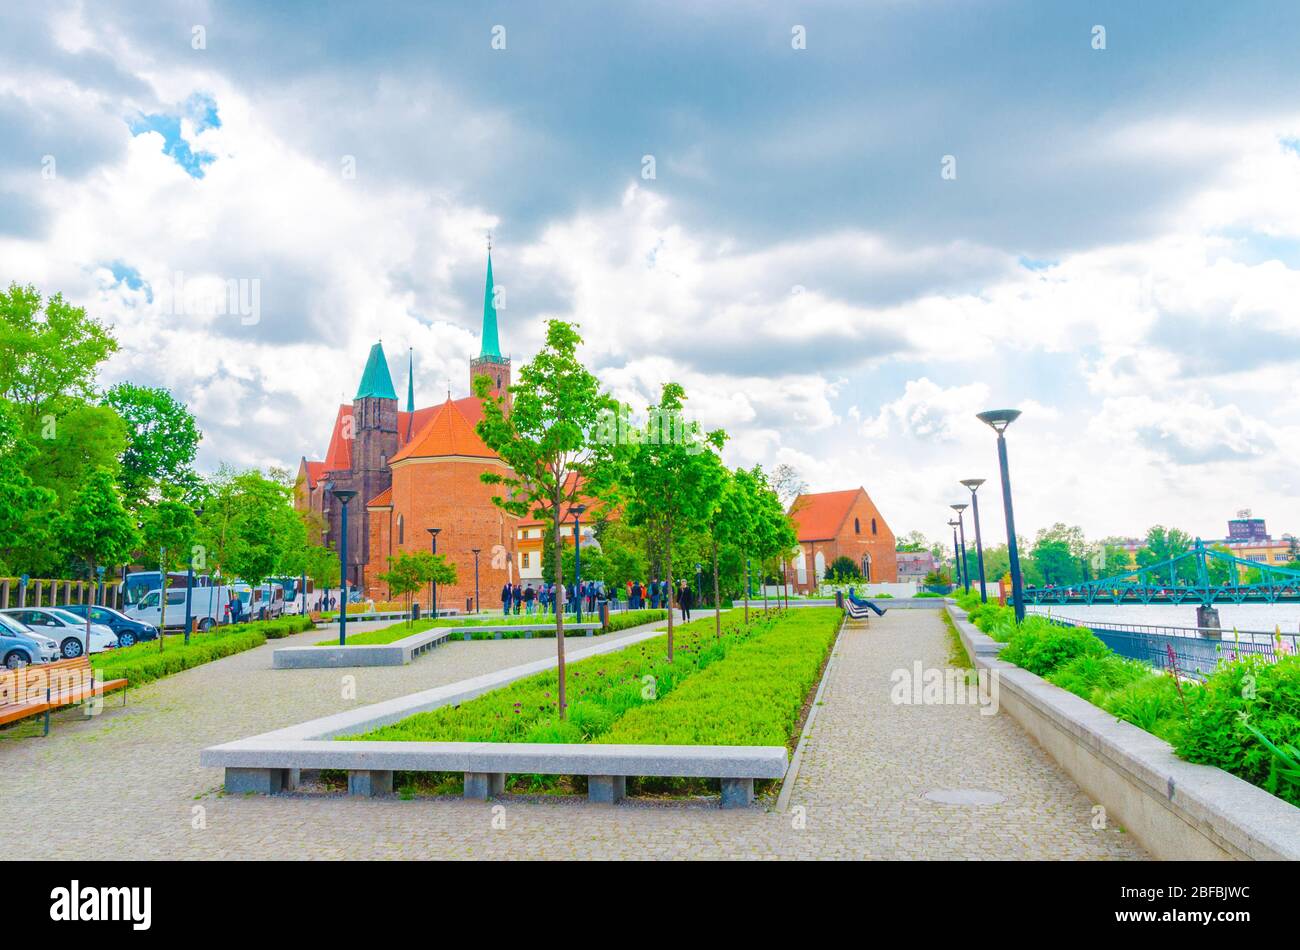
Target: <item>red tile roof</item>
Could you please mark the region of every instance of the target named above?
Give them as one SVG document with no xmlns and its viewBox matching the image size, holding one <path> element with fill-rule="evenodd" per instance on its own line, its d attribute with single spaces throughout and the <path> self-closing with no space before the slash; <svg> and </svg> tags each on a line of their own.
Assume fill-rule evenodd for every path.
<svg viewBox="0 0 1300 950">
<path fill-rule="evenodd" d="M 392 505 L 392 491 L 389 487 L 367 503 L 367 508 L 388 507 Z"/>
<path fill-rule="evenodd" d="M 324 462 L 309 462 L 309 479 L 313 486 L 325 472 L 351 469 L 351 440 L 344 437 L 345 427 L 349 426 L 352 415 L 352 404 L 342 404 L 339 408 Z M 425 426 L 444 408 L 445 404 L 418 409 L 413 413 L 398 411 L 397 428 L 399 450 L 404 449 L 408 443 L 420 437 Z M 477 397 L 471 396 L 449 402 L 458 409 L 471 430 L 483 418 L 482 404 Z M 411 456 L 400 451 L 393 459 Z M 313 471 L 310 466 L 320 466 Z"/>
<path fill-rule="evenodd" d="M 305 460 L 307 487 L 310 489 L 315 488 L 325 471 L 325 463 L 322 461 L 313 461 Z"/>
<path fill-rule="evenodd" d="M 792 504 L 789 513 L 795 523 L 799 541 L 827 540 L 836 537 L 858 495 L 865 491 L 861 487 L 849 490 L 799 495 Z"/>
<path fill-rule="evenodd" d="M 432 458 L 450 456 L 462 456 L 494 459 L 497 455 L 485 445 L 474 429 L 475 423 L 482 417 L 481 404 L 474 396 L 457 401 L 449 399 L 434 410 L 424 424 L 390 461 L 394 463 L 408 458 Z"/>
<path fill-rule="evenodd" d="M 345 427 L 350 430 L 350 421 L 352 417 L 352 407 L 349 403 L 340 406 L 338 411 L 324 462 L 324 471 L 329 472 L 351 469 L 351 439 L 344 437 Z"/>
</svg>

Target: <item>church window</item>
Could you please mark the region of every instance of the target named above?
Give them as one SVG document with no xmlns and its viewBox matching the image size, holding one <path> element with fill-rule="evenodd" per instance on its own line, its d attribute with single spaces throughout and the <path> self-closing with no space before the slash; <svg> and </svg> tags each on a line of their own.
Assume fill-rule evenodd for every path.
<svg viewBox="0 0 1300 950">
<path fill-rule="evenodd" d="M 855 517 L 854 524 L 854 528 L 855 534 L 860 534 L 860 523 L 859 519 Z"/>
<path fill-rule="evenodd" d="M 404 517 L 399 514 L 397 521 L 397 532 L 398 536 L 397 540 L 399 545 L 404 544 Z"/>
<path fill-rule="evenodd" d="M 878 535 L 877 523 L 875 518 L 873 518 L 871 524 L 871 531 L 872 535 Z"/>
</svg>

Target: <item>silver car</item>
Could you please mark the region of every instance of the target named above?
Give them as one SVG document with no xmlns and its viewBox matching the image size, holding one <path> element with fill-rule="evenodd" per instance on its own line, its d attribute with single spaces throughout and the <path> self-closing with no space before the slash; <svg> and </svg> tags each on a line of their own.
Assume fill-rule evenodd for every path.
<svg viewBox="0 0 1300 950">
<path fill-rule="evenodd" d="M 116 648 L 118 644 L 117 636 L 107 627 L 91 623 L 89 644 L 86 643 L 86 624 L 85 619 L 54 607 L 24 608 L 12 608 L 0 611 L 30 630 L 57 640 L 61 657 L 68 659 Z"/>
<path fill-rule="evenodd" d="M 6 668 L 15 669 L 26 665 L 48 663 L 60 659 L 59 645 L 55 640 L 30 630 L 10 617 L 0 614 L 0 662 Z"/>
</svg>

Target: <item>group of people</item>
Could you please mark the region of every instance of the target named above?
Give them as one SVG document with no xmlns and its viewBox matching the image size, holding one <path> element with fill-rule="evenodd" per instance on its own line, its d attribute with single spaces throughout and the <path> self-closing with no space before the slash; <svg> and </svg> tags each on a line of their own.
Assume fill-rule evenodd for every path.
<svg viewBox="0 0 1300 950">
<path fill-rule="evenodd" d="M 517 583 L 504 585 L 501 591 L 502 612 L 507 615 L 525 613 L 529 615 L 536 613 L 553 615 L 560 609 L 567 613 L 576 613 L 580 602 L 584 611 L 594 613 L 598 602 L 607 599 L 604 581 L 585 581 L 575 586 L 557 585 L 552 582 L 541 582 L 535 587 L 531 581 L 523 585 Z"/>
<path fill-rule="evenodd" d="M 594 613 L 599 603 L 608 601 L 617 609 L 620 591 L 617 586 L 607 586 L 603 580 L 581 581 L 577 586 L 557 585 L 553 582 L 541 582 L 535 586 L 531 581 L 525 584 L 516 583 L 503 585 L 500 595 L 504 615 L 535 614 L 554 615 L 558 609 L 566 613 L 576 613 L 580 603 L 584 612 Z M 650 582 L 628 581 L 625 586 L 628 609 L 643 609 L 648 605 L 651 609 L 670 608 L 670 587 L 666 580 L 656 579 Z M 688 583 L 680 580 L 671 599 L 681 611 L 684 620 L 690 620 L 690 611 L 695 605 L 695 593 Z"/>
</svg>

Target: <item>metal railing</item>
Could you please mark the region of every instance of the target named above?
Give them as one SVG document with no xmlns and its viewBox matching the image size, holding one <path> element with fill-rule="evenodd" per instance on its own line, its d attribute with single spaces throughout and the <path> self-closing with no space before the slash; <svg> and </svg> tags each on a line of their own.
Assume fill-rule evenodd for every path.
<svg viewBox="0 0 1300 950">
<path fill-rule="evenodd" d="M 1259 656 L 1271 662 L 1281 655 L 1294 655 L 1300 652 L 1300 634 L 1257 631 L 1222 630 L 1211 628 L 1081 621 L 1059 616 L 1045 618 L 1055 624 L 1089 629 L 1118 655 L 1142 661 L 1165 671 L 1176 665 L 1179 675 L 1203 680 L 1224 660 L 1230 661 L 1248 656 Z"/>
</svg>

